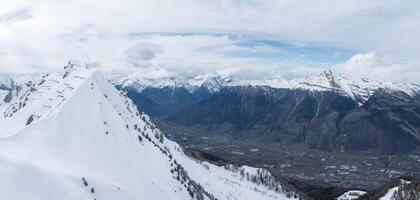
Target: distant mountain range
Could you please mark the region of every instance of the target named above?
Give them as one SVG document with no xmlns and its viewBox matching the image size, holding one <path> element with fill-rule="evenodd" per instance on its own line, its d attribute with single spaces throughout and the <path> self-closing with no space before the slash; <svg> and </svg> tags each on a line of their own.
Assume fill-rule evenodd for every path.
<svg viewBox="0 0 420 200">
<path fill-rule="evenodd" d="M 389 154 L 412 151 L 420 145 L 420 86 L 415 84 L 384 82 L 366 79 L 353 80 L 333 70 L 327 70 L 317 74 L 313 74 L 303 78 L 291 80 L 239 80 L 234 77 L 208 76 L 203 76 L 191 79 L 185 79 L 177 77 L 167 77 L 155 79 L 146 79 L 130 76 L 117 79 L 113 81 L 117 88 L 127 91 L 128 95 L 139 108 L 164 124 L 170 132 L 190 132 L 194 135 L 201 136 L 205 135 L 210 136 L 221 134 L 245 140 L 267 141 L 285 144 L 301 143 L 311 148 L 333 151 L 340 151 L 377 150 L 383 153 Z"/>
<path fill-rule="evenodd" d="M 200 75 L 191 79 L 187 79 L 175 76 L 155 78 L 153 79 L 140 77 L 135 74 L 125 77 L 119 77 L 113 79 L 115 85 L 119 85 L 123 88 L 129 87 L 136 90 L 140 93 L 143 90 L 149 88 L 185 88 L 188 92 L 193 93 L 200 89 L 205 89 L 212 93 L 219 92 L 222 88 L 236 86 L 267 86 L 272 88 L 297 89 L 312 91 L 330 91 L 335 92 L 343 96 L 347 96 L 362 104 L 368 100 L 379 88 L 391 92 L 403 92 L 411 96 L 419 94 L 420 89 L 420 85 L 407 83 L 384 82 L 375 80 L 371 80 L 367 78 L 352 80 L 334 70 L 330 69 L 318 74 L 312 74 L 303 78 L 289 80 L 279 79 L 246 80 L 238 79 L 234 77 L 215 75 Z"/>
<path fill-rule="evenodd" d="M 296 80 L 239 81 L 232 77 L 204 76 L 188 80 L 174 77 L 155 79 L 141 79 L 130 77 L 106 80 L 101 72 L 95 69 L 70 64 L 55 73 L 24 76 L 0 75 L 0 149 L 1 183 L 8 186 L 2 191 L 2 196 L 9 199 L 29 198 L 34 199 L 136 199 L 140 198 L 161 199 L 311 199 L 286 182 L 274 178 L 268 170 L 243 166 L 227 165 L 228 161 L 218 162 L 219 166 L 212 164 L 218 161 L 205 161 L 213 156 L 189 150 L 184 151 L 182 147 L 165 137 L 145 112 L 151 115 L 165 130 L 175 134 L 181 133 L 196 137 L 212 137 L 238 141 L 250 141 L 258 146 L 276 143 L 285 145 L 302 144 L 308 147 L 332 152 L 377 151 L 386 154 L 411 152 L 420 146 L 420 105 L 419 86 L 414 84 L 400 84 L 366 80 L 352 80 L 331 70 Z M 410 181 L 397 180 L 366 194 L 360 198 L 412 195 L 414 186 Z M 336 197 L 340 191 L 316 195 L 320 199 Z M 356 191 L 348 191 L 340 197 L 355 196 Z M 117 91 L 109 82 L 114 83 L 122 92 Z M 358 191 L 358 195 L 365 193 Z"/>
</svg>

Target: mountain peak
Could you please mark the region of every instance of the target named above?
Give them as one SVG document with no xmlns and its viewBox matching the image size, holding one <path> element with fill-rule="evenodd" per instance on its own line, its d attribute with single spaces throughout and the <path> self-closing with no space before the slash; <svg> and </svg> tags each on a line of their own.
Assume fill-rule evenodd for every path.
<svg viewBox="0 0 420 200">
<path fill-rule="evenodd" d="M 367 101 L 369 98 L 371 96 L 380 88 L 388 92 L 396 92 L 398 91 L 403 92 L 409 95 L 413 95 L 419 92 L 420 88 L 418 85 L 406 83 L 380 82 L 382 81 L 371 80 L 367 78 L 351 79 L 347 77 L 333 69 L 328 69 L 321 73 L 315 74 L 310 75 L 302 79 L 294 80 L 295 84 L 294 89 L 300 89 L 316 91 L 333 91 L 345 96 L 348 96 L 357 101 L 360 105 Z"/>
<path fill-rule="evenodd" d="M 18 86 L 4 97 L 4 103 L 0 107 L 0 112 L 3 113 L 3 117 L 0 117 L 0 121 L 3 125 L 0 129 L 1 134 L 6 135 L 12 135 L 38 119 L 50 116 L 50 114 L 56 112 L 68 99 L 87 79 L 93 76 L 93 74 L 101 74 L 101 72 L 95 69 L 87 69 L 87 68 L 74 65 L 67 65 L 62 69 L 52 74 L 46 74 L 36 80 L 32 80 Z"/>
<path fill-rule="evenodd" d="M 336 71 L 332 69 L 329 69 L 317 74 L 312 74 L 301 79 L 295 80 L 296 83 L 295 88 L 313 90 L 327 90 L 342 91 L 344 86 L 351 84 L 351 80 L 348 79 L 344 76 Z"/>
<path fill-rule="evenodd" d="M 174 76 L 168 76 L 153 78 L 143 78 L 141 75 L 137 74 L 133 74 L 129 76 L 116 81 L 114 81 L 116 85 L 122 85 L 120 86 L 125 87 L 129 86 L 132 87 L 138 92 L 140 92 L 146 88 L 163 88 L 167 87 L 174 88 L 178 88 L 183 87 L 190 91 L 192 91 L 193 86 L 192 86 L 184 79 L 180 77 Z"/>
<path fill-rule="evenodd" d="M 289 80 L 281 79 L 271 79 L 249 80 L 234 79 L 231 77 L 208 73 L 199 75 L 191 79 L 186 79 L 178 77 L 167 77 L 154 79 L 142 78 L 137 77 L 134 75 L 129 76 L 121 81 L 117 81 L 117 85 L 121 85 L 124 87 L 130 87 L 135 88 L 139 92 L 148 87 L 158 88 L 169 87 L 183 87 L 192 93 L 199 88 L 205 88 L 211 93 L 219 92 L 221 88 L 231 86 L 241 86 L 245 85 L 262 86 L 267 86 L 275 88 L 285 88 L 306 90 L 313 91 L 329 91 L 339 93 L 340 95 L 347 96 L 357 101 L 360 105 L 364 104 L 375 91 L 381 88 L 389 92 L 402 91 L 411 96 L 420 92 L 420 86 L 416 84 L 384 82 L 373 80 L 367 78 L 353 79 L 346 76 L 334 69 L 328 69 L 321 72 L 322 73 L 311 74 L 303 78 Z"/>
<path fill-rule="evenodd" d="M 231 78 L 227 76 L 222 76 L 214 74 L 202 74 L 190 79 L 188 79 L 178 76 L 166 76 L 154 78 L 146 78 L 141 75 L 135 73 L 123 78 L 117 78 L 120 80 L 115 80 L 113 81 L 115 85 L 120 85 L 123 87 L 130 87 L 134 88 L 138 92 L 140 92 L 146 88 L 163 88 L 167 87 L 174 88 L 180 88 L 182 87 L 186 89 L 191 93 L 192 93 L 200 87 L 208 89 L 212 93 L 219 91 L 223 87 L 232 82 Z"/>
<path fill-rule="evenodd" d="M 205 75 L 200 75 L 190 80 L 190 83 L 198 87 L 205 88 L 211 93 L 214 93 L 220 91 L 220 89 L 226 86 L 230 83 L 232 82 L 232 78 L 228 76 L 223 76 L 216 74 L 207 74 Z"/>
<path fill-rule="evenodd" d="M 0 119 L 1 126 L 0 133 L 0 165 L 4 169 L 14 169 L 0 171 L 2 185 L 8 185 L 7 189 L 1 191 L 3 196 L 9 199 L 129 199 L 183 200 L 187 199 L 198 200 L 226 200 L 245 196 L 250 199 L 272 200 L 277 199 L 298 199 L 299 195 L 273 177 L 267 170 L 248 167 L 228 166 L 216 166 L 203 161 L 198 161 L 186 156 L 180 146 L 166 138 L 160 130 L 152 123 L 147 115 L 138 112 L 131 100 L 123 93 L 118 91 L 105 79 L 99 70 L 81 67 L 66 67 L 62 70 L 45 76 L 23 87 L 10 102 L 0 104 L 0 111 L 5 114 Z"/>
</svg>

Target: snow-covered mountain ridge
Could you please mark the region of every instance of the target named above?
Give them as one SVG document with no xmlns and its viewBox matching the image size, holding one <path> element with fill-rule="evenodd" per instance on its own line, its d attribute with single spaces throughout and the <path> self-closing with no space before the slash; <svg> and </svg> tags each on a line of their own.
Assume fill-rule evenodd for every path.
<svg viewBox="0 0 420 200">
<path fill-rule="evenodd" d="M 137 74 L 131 74 L 131 75 L 124 77 L 117 76 L 117 77 L 111 79 L 114 85 L 121 85 L 122 87 L 126 87 L 130 86 L 140 92 L 146 88 L 163 88 L 167 87 L 174 88 L 185 88 L 191 93 L 195 91 L 200 87 L 208 89 L 211 93 L 218 92 L 222 88 L 228 85 L 232 84 L 232 79 L 226 76 L 214 75 L 209 74 L 197 76 L 191 79 L 187 79 L 182 77 L 174 76 L 154 78 L 146 78 L 142 77 Z"/>
<path fill-rule="evenodd" d="M 333 91 L 352 98 L 361 104 L 362 104 L 368 100 L 370 96 L 374 94 L 378 89 L 381 89 L 392 92 L 403 92 L 411 96 L 420 93 L 420 86 L 415 84 L 405 83 L 384 82 L 372 80 L 366 78 L 358 79 L 350 79 L 334 70 L 327 70 L 323 72 L 318 74 L 313 74 L 302 79 L 294 80 L 292 81 L 293 89 L 301 89 L 315 91 Z"/>
<path fill-rule="evenodd" d="M 122 92 L 118 92 L 104 77 L 102 73 L 96 69 L 90 69 L 69 65 L 59 72 L 43 76 L 41 79 L 19 86 L 14 90 L 2 95 L 9 100 L 1 102 L 0 131 L 0 196 L 5 199 L 143 199 L 163 200 L 208 199 L 298 199 L 299 195 L 273 178 L 267 170 L 248 167 L 225 166 L 221 167 L 187 157 L 179 145 L 167 139 L 151 121 L 147 115 L 138 112 L 135 106 Z"/>
<path fill-rule="evenodd" d="M 185 79 L 181 77 L 163 77 L 152 79 L 143 78 L 133 75 L 113 80 L 114 84 L 124 87 L 133 87 L 139 92 L 146 88 L 183 87 L 192 92 L 201 87 L 207 88 L 212 93 L 220 91 L 220 88 L 232 86 L 245 86 L 249 85 L 254 86 L 267 86 L 275 88 L 299 89 L 313 91 L 333 91 L 352 98 L 361 104 L 367 101 L 371 95 L 379 89 L 383 89 L 387 91 L 392 91 L 403 92 L 411 96 L 420 93 L 420 86 L 415 84 L 405 83 L 384 82 L 380 81 L 372 80 L 366 78 L 358 79 L 351 79 L 341 74 L 334 70 L 326 70 L 320 73 L 309 75 L 303 78 L 289 80 L 281 79 L 272 79 L 250 80 L 237 79 L 233 77 L 214 75 L 197 76 L 191 79 Z"/>
</svg>

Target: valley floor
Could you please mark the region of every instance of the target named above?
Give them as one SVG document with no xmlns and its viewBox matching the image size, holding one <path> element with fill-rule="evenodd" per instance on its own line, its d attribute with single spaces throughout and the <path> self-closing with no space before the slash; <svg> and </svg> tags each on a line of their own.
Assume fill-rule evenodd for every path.
<svg viewBox="0 0 420 200">
<path fill-rule="evenodd" d="M 302 145 L 284 146 L 274 143 L 267 145 L 257 144 L 253 141 L 247 142 L 219 136 L 215 137 L 207 136 L 191 136 L 191 134 L 181 134 L 182 131 L 176 131 L 179 133 L 166 135 L 176 141 L 185 147 L 213 155 L 227 161 L 239 164 L 244 164 L 259 167 L 264 167 L 270 169 L 276 176 L 288 179 L 295 184 L 296 187 L 308 193 L 313 193 L 326 192 L 318 190 L 330 188 L 333 195 L 338 194 L 345 189 L 352 189 L 371 190 L 383 184 L 393 178 L 408 175 L 420 176 L 420 153 L 415 153 L 404 155 L 399 155 L 385 156 L 380 154 L 360 152 L 351 154 L 347 153 L 331 153 L 307 148 Z M 165 129 L 163 124 L 161 129 Z"/>
</svg>

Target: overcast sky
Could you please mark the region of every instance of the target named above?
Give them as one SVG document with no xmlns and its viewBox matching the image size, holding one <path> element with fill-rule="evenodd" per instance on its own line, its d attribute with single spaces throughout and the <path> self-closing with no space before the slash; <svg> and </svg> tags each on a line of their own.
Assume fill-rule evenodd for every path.
<svg viewBox="0 0 420 200">
<path fill-rule="evenodd" d="M 420 0 L 414 0 L 257 0 L 85 0 L 0 0 L 0 73 L 27 73 L 54 70 L 63 66 L 69 59 L 100 65 L 108 72 L 128 73 L 133 72 L 141 72 L 148 76 L 182 75 L 193 76 L 202 73 L 216 73 L 237 75 L 247 78 L 292 78 L 302 76 L 329 68 L 335 68 L 349 76 L 366 77 L 396 81 L 420 82 Z"/>
</svg>

